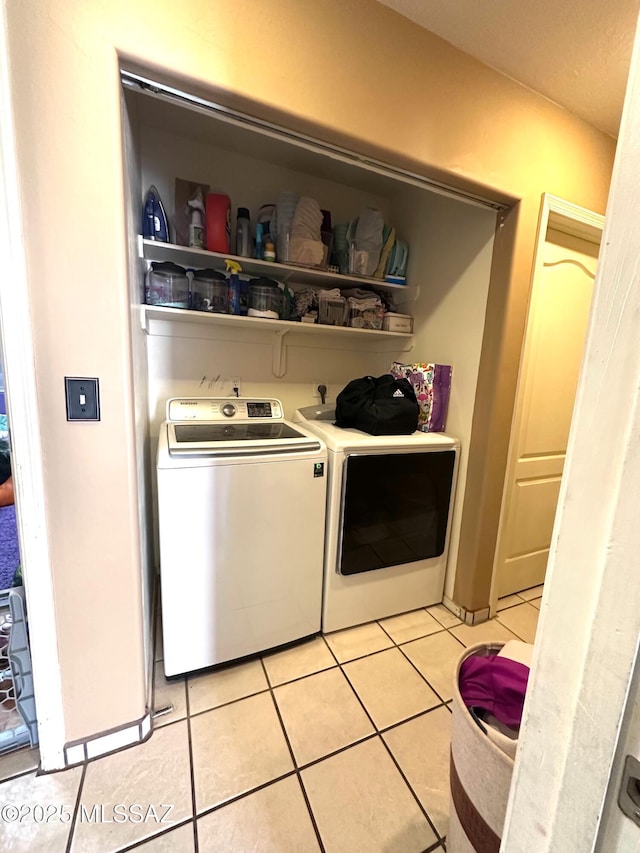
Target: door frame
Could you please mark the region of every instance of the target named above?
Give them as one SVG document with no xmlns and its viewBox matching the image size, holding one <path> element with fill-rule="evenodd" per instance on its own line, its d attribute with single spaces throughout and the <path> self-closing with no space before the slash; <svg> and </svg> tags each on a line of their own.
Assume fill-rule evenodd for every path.
<svg viewBox="0 0 640 853">
<path fill-rule="evenodd" d="M 616 778 L 612 776 L 613 761 L 623 726 L 638 698 L 632 680 L 637 658 L 640 629 L 640 585 L 638 581 L 640 477 L 640 352 L 638 345 L 640 224 L 640 34 L 636 35 L 595 284 L 585 352 L 578 387 L 552 541 L 539 624 L 501 848 L 512 853 L 548 853 L 565 850 L 593 851 L 604 808 L 615 807 Z"/>
<path fill-rule="evenodd" d="M 0 334 L 7 391 L 7 409 L 11 431 L 12 459 L 21 560 L 24 566 L 25 591 L 29 621 L 30 647 L 37 714 L 41 765 L 44 770 L 63 769 L 65 732 L 61 677 L 58 652 L 53 578 L 50 559 L 39 417 L 25 249 L 17 173 L 17 162 L 8 60 L 5 4 L 0 2 L 0 241 L 3 257 L 3 274 L 0 278 Z"/>
<path fill-rule="evenodd" d="M 490 591 L 490 618 L 497 614 L 499 561 L 501 545 L 507 518 L 507 500 L 518 459 L 518 436 L 525 410 L 524 388 L 527 370 L 531 356 L 531 332 L 532 310 L 536 297 L 536 288 L 542 274 L 544 265 L 544 249 L 549 229 L 555 230 L 597 244 L 601 243 L 605 217 L 548 193 L 543 193 L 541 201 L 535 245 L 535 252 L 525 330 L 523 339 L 505 475 L 503 488 Z"/>
</svg>

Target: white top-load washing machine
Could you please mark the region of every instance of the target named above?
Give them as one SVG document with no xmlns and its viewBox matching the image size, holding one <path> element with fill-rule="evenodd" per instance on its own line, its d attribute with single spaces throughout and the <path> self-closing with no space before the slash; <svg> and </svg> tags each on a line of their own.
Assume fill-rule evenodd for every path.
<svg viewBox="0 0 640 853">
<path fill-rule="evenodd" d="M 157 464 L 161 590 L 165 675 L 170 676 L 215 665 L 285 644 L 320 631 L 326 491 L 326 449 L 322 441 L 305 428 L 285 422 L 281 403 L 274 399 L 189 398 L 168 400 L 167 419 L 160 429 Z"/>
<path fill-rule="evenodd" d="M 373 436 L 355 429 L 335 427 L 335 406 L 306 406 L 295 413 L 293 420 L 321 438 L 327 446 L 329 477 L 324 565 L 323 632 L 329 632 L 441 602 L 443 593 L 459 446 L 458 440 L 442 433 L 415 432 L 410 435 Z"/>
</svg>

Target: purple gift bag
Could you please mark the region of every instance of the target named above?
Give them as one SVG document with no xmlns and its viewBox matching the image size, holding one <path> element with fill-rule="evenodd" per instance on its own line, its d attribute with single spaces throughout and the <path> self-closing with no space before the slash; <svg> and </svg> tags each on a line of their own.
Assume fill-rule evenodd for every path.
<svg viewBox="0 0 640 853">
<path fill-rule="evenodd" d="M 405 378 L 413 385 L 420 409 L 418 429 L 427 432 L 444 432 L 451 387 L 451 379 L 452 369 L 450 365 L 426 363 L 403 364 L 396 362 L 391 367 L 391 374 L 396 378 Z"/>
</svg>

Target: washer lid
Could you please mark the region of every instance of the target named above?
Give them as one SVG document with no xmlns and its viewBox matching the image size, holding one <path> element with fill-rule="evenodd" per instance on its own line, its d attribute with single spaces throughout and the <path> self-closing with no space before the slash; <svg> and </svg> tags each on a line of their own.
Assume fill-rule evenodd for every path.
<svg viewBox="0 0 640 853">
<path fill-rule="evenodd" d="M 283 421 L 273 422 L 255 422 L 237 421 L 229 422 L 168 423 L 168 447 L 170 455 L 207 455 L 216 456 L 259 455 L 320 450 L 322 445 L 319 440 Z"/>
</svg>

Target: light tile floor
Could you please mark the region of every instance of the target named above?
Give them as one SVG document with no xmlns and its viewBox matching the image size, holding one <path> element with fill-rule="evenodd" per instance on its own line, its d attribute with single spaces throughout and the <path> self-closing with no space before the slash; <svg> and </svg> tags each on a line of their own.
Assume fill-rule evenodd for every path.
<svg viewBox="0 0 640 853">
<path fill-rule="evenodd" d="M 154 708 L 173 707 L 155 720 L 155 732 L 147 742 L 61 773 L 38 776 L 33 770 L 35 750 L 0 757 L 0 820 L 2 804 L 33 807 L 26 821 L 6 821 L 0 832 L 2 850 L 62 853 L 117 853 L 138 850 L 142 853 L 311 853 L 315 850 L 330 853 L 419 853 L 445 850 L 449 804 L 448 772 L 451 717 L 448 705 L 454 666 L 465 646 L 487 640 L 534 639 L 542 588 L 502 599 L 496 620 L 469 628 L 441 605 L 316 638 L 292 648 L 213 672 L 167 682 L 163 676 L 161 642 L 156 649 Z M 38 821 L 35 805 L 64 807 L 58 820 Z M 114 805 L 126 805 L 126 821 L 115 820 Z"/>
</svg>

